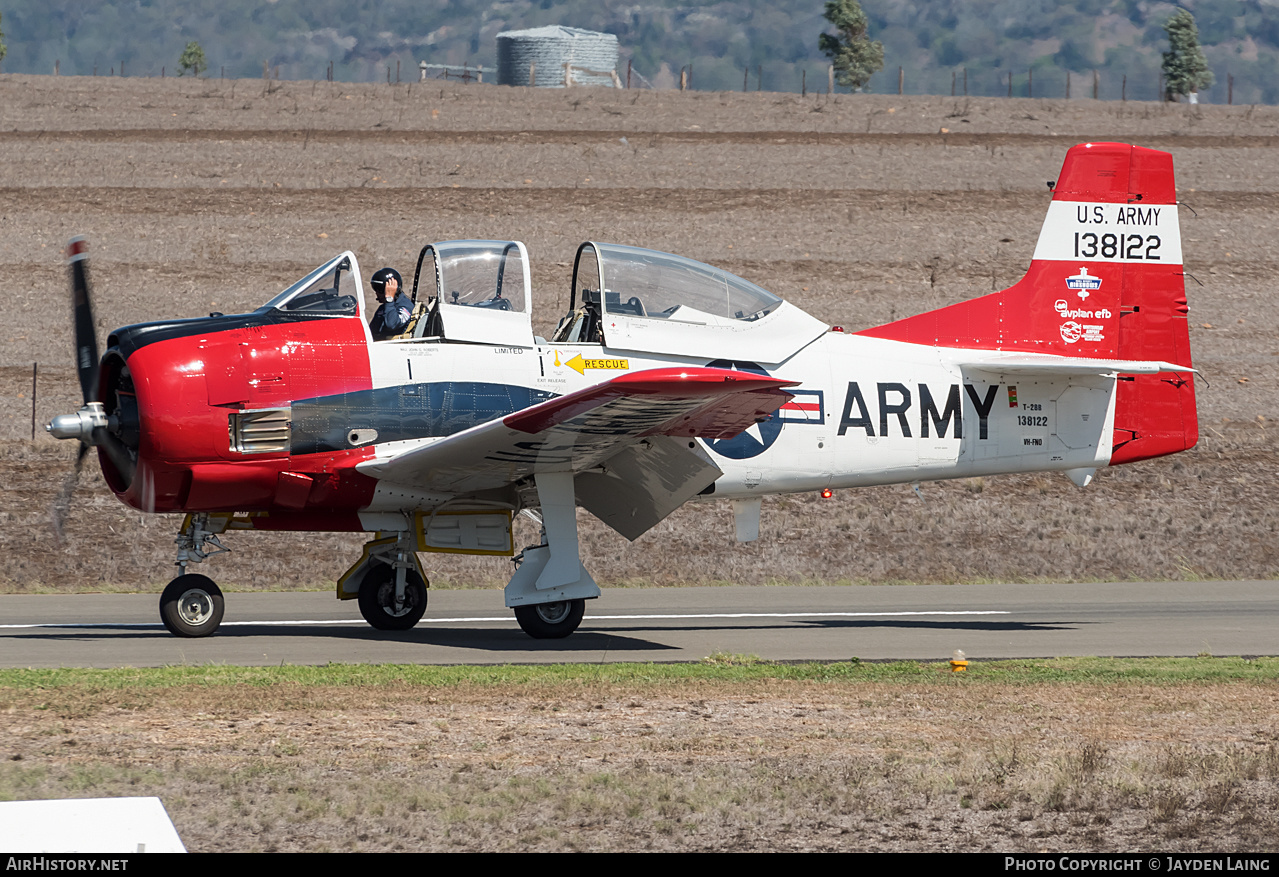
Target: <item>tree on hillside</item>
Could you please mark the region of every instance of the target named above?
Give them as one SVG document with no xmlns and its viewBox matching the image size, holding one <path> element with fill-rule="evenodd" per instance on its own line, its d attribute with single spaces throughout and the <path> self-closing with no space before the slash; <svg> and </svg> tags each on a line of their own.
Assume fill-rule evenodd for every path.
<svg viewBox="0 0 1279 877">
<path fill-rule="evenodd" d="M 207 60 L 202 48 L 197 41 L 190 41 L 186 46 L 180 58 L 178 67 L 180 76 L 188 72 L 197 77 L 207 68 Z"/>
<path fill-rule="evenodd" d="M 874 73 L 882 69 L 884 53 L 882 43 L 868 38 L 868 21 L 857 0 L 826 0 L 824 17 L 836 28 L 837 34 L 822 33 L 819 37 L 819 49 L 831 59 L 838 84 L 854 89 L 863 87 Z"/>
<path fill-rule="evenodd" d="M 7 52 L 7 48 L 3 40 L 4 34 L 2 29 L 0 29 L 0 62 L 2 62 Z M 2 20 L 2 13 L 0 13 L 0 20 Z"/>
<path fill-rule="evenodd" d="M 1182 95 L 1188 95 L 1191 103 L 1197 103 L 1197 92 L 1212 85 L 1214 77 L 1208 67 L 1208 63 L 1199 41 L 1199 35 L 1194 16 L 1184 9 L 1175 13 L 1165 25 L 1171 51 L 1164 52 L 1162 68 L 1166 84 L 1166 100 L 1175 101 Z"/>
</svg>

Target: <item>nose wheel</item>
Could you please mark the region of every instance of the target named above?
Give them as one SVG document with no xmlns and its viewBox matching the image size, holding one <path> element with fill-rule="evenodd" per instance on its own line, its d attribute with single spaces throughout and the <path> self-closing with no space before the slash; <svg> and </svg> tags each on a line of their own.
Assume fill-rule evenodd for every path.
<svg viewBox="0 0 1279 877">
<path fill-rule="evenodd" d="M 171 581 L 162 594 L 160 601 L 160 616 L 165 627 L 176 636 L 194 638 L 209 636 L 217 630 L 223 618 L 224 610 L 224 598 L 218 586 L 208 577 L 197 574 L 183 574 Z"/>
</svg>

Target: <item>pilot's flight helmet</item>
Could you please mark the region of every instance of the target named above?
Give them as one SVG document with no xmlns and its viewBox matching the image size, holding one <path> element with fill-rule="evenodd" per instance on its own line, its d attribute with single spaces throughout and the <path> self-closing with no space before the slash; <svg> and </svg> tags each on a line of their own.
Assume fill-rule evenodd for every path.
<svg viewBox="0 0 1279 877">
<path fill-rule="evenodd" d="M 370 285 L 378 295 L 385 295 L 386 280 L 393 277 L 396 282 L 398 292 L 404 292 L 403 281 L 399 272 L 394 269 L 389 267 L 385 267 L 376 272 L 370 279 Z"/>
</svg>

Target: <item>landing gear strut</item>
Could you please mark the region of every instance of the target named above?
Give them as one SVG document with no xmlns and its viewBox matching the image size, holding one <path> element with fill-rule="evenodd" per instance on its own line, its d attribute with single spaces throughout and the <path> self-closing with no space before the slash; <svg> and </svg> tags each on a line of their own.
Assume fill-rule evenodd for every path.
<svg viewBox="0 0 1279 877">
<path fill-rule="evenodd" d="M 527 634 L 538 639 L 564 638 L 573 633 L 583 620 L 585 600 L 599 597 L 600 589 L 581 563 L 576 518 L 576 507 L 572 473 L 538 473 L 534 476 L 541 512 L 529 515 L 542 526 L 539 544 L 528 547 L 515 558 L 516 570 L 504 591 L 506 605 L 513 609 L 518 623 Z"/>
</svg>

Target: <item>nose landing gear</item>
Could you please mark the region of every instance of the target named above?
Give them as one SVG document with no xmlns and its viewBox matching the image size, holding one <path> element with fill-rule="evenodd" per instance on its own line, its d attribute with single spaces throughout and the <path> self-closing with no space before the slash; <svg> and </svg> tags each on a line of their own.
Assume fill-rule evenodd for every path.
<svg viewBox="0 0 1279 877">
<path fill-rule="evenodd" d="M 220 588 L 207 576 L 187 573 L 186 569 L 189 562 L 201 562 L 210 555 L 230 551 L 219 540 L 218 535 L 232 523 L 230 515 L 217 516 L 215 521 L 207 513 L 188 516 L 179 535 L 175 541 L 178 546 L 176 563 L 181 573 L 167 585 L 160 598 L 160 618 L 165 627 L 176 636 L 191 638 L 205 637 L 213 634 L 219 627 L 224 615 L 224 599 Z"/>
</svg>

